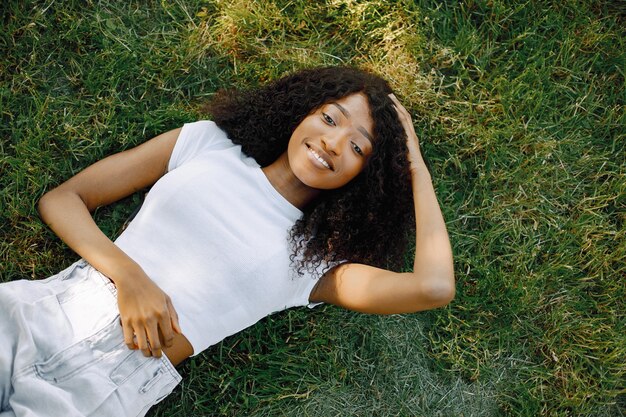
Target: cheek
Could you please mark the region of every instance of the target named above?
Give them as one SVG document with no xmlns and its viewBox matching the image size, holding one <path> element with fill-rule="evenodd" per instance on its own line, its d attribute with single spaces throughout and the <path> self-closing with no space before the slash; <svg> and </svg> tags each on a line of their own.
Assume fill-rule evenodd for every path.
<svg viewBox="0 0 626 417">
<path fill-rule="evenodd" d="M 365 168 L 366 162 L 360 157 L 354 157 L 349 164 L 349 172 L 352 177 L 355 177 L 360 174 L 361 171 Z"/>
</svg>

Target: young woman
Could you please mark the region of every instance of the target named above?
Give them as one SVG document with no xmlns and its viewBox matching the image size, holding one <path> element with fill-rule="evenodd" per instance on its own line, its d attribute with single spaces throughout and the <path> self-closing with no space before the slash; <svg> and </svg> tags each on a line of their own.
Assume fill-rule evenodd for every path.
<svg viewBox="0 0 626 417">
<path fill-rule="evenodd" d="M 181 379 L 173 366 L 273 312 L 295 306 L 329 303 L 359 312 L 386 314 L 413 312 L 443 306 L 455 296 L 452 256 L 446 228 L 410 117 L 383 79 L 360 70 L 338 67 L 304 70 L 252 91 L 222 93 L 208 106 L 213 120 L 192 123 L 163 134 L 135 148 L 99 161 L 43 196 L 38 207 L 43 219 L 82 259 L 62 272 L 43 281 L 19 281 L 0 285 L 0 415 L 127 416 L 141 415 L 168 394 Z M 113 243 L 98 229 L 89 212 L 152 185 L 144 203 L 126 230 Z M 412 232 L 416 239 L 413 271 L 399 272 Z"/>
</svg>

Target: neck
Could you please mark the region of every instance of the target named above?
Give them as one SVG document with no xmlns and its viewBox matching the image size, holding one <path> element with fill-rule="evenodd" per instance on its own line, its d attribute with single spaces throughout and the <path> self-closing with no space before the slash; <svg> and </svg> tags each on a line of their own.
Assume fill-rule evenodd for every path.
<svg viewBox="0 0 626 417">
<path fill-rule="evenodd" d="M 287 152 L 284 152 L 276 161 L 262 169 L 272 186 L 288 201 L 293 205 L 302 210 L 307 205 L 320 194 L 320 190 L 308 186 L 304 184 L 293 174 L 288 161 Z"/>
</svg>

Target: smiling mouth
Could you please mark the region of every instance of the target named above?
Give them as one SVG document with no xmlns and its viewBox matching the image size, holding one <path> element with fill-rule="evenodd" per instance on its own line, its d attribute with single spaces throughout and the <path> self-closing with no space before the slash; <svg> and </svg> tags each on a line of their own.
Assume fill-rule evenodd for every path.
<svg viewBox="0 0 626 417">
<path fill-rule="evenodd" d="M 328 169 L 333 170 L 330 164 L 320 155 L 311 147 L 308 144 L 307 146 L 308 150 L 314 157 L 317 160 L 325 167 Z"/>
</svg>

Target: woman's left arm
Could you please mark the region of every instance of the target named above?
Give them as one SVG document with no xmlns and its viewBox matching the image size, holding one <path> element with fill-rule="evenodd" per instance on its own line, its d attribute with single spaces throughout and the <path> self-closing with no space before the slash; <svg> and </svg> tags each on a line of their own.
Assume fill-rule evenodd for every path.
<svg viewBox="0 0 626 417">
<path fill-rule="evenodd" d="M 407 136 L 408 157 L 410 162 L 416 224 L 416 242 L 413 272 L 399 273 L 362 264 L 348 263 L 337 266 L 326 273 L 320 280 L 310 295 L 310 302 L 324 302 L 340 306 L 351 310 L 369 313 L 386 314 L 413 312 L 430 309 L 446 305 L 455 297 L 455 284 L 452 252 L 445 223 L 437 200 L 430 176 L 420 152 L 418 140 L 409 113 L 392 94 L 391 96 Z"/>
</svg>

